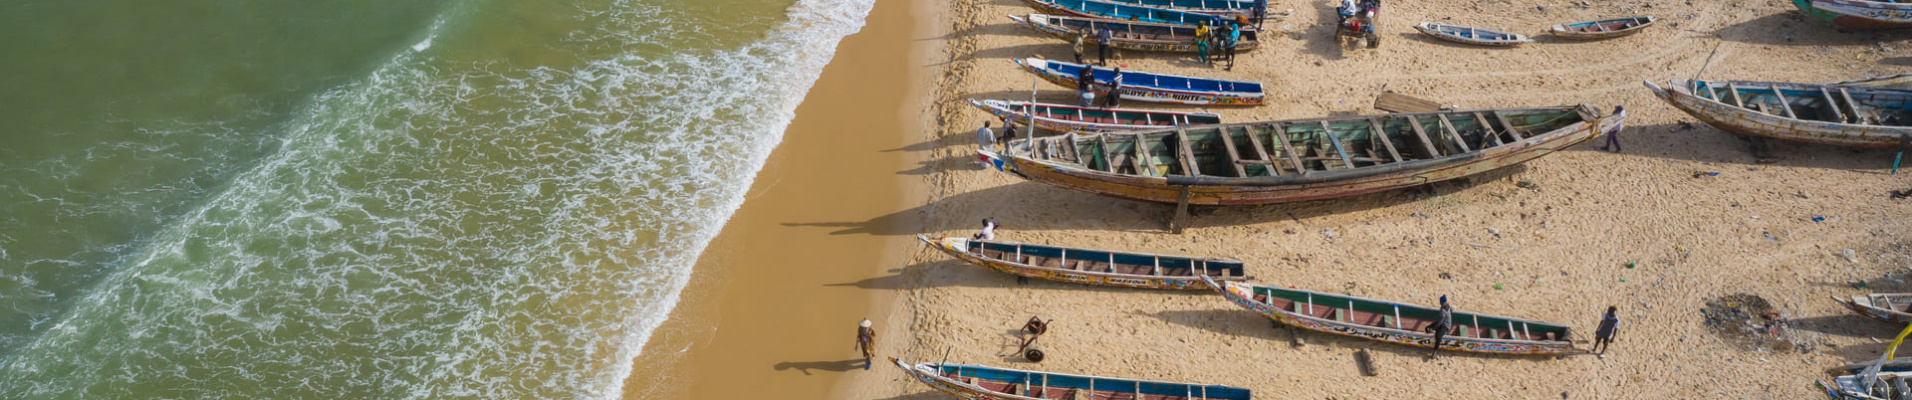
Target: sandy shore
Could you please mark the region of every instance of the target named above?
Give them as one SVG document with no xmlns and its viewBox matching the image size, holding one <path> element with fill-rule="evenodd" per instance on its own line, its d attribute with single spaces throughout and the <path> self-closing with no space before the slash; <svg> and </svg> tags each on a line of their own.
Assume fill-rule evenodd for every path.
<svg viewBox="0 0 1912 400">
<path fill-rule="evenodd" d="M 877 321 L 882 334 L 899 335 L 884 318 L 900 282 L 869 277 L 887 274 L 908 258 L 913 238 L 900 234 L 920 231 L 920 218 L 898 212 L 924 202 L 917 175 L 923 171 L 908 146 L 927 136 L 921 102 L 927 92 L 922 56 L 931 43 L 918 40 L 916 17 L 908 1 L 880 1 L 861 30 L 841 41 L 834 58 L 799 108 L 781 143 L 756 179 L 745 203 L 700 258 L 693 278 L 674 313 L 635 362 L 635 373 L 625 383 L 627 399 L 695 398 L 700 399 L 786 398 L 813 399 L 848 397 L 845 377 L 889 372 L 863 370 L 863 362 L 853 348 L 856 322 L 865 316 Z M 885 335 L 885 344 L 898 337 Z"/>
<path fill-rule="evenodd" d="M 1695 77 L 1815 82 L 1906 71 L 1908 42 L 1900 36 L 1840 32 L 1777 1 L 1609 2 L 1480 1 L 1388 4 L 1381 13 L 1379 50 L 1342 49 L 1330 38 L 1334 16 L 1327 1 L 1273 2 L 1294 15 L 1268 23 L 1267 48 L 1244 54 L 1233 71 L 1206 68 L 1189 56 L 1122 52 L 1114 62 L 1135 70 L 1263 81 L 1270 89 L 1270 106 L 1210 109 L 1232 122 L 1379 113 L 1368 106 L 1383 88 L 1473 108 L 1589 104 L 1604 111 L 1623 103 L 1631 110 L 1622 154 L 1597 151 L 1592 144 L 1465 180 L 1435 184 L 1430 194 L 1399 191 L 1307 203 L 1200 210 L 1182 236 L 1163 231 L 1171 207 L 1108 199 L 1029 182 L 975 166 L 971 130 L 990 117 L 961 103 L 964 98 L 1026 99 L 1031 79 L 1008 60 L 1031 55 L 1069 60 L 1067 44 L 1012 23 L 1003 16 L 1031 12 L 1015 0 L 958 0 L 942 4 L 937 26 L 949 32 L 931 108 L 938 138 L 908 148 L 928 150 L 924 176 L 932 202 L 875 220 L 923 218 L 929 234 L 968 235 L 982 217 L 1000 220 L 1008 241 L 1240 258 L 1259 282 L 1425 304 L 1449 294 L 1459 309 L 1569 324 L 1585 346 L 1602 308 L 1621 307 L 1622 336 L 1607 357 L 1423 357 L 1423 350 L 1321 334 L 1272 329 L 1268 320 L 1207 293 L 1171 293 L 1017 281 L 918 247 L 899 273 L 871 279 L 902 284 L 888 343 L 905 358 L 1125 377 L 1223 384 L 1251 388 L 1259 398 L 1811 398 L 1825 367 L 1875 357 L 1897 328 L 1850 315 L 1826 298 L 1862 293 L 1849 283 L 1869 280 L 1873 291 L 1912 290 L 1886 275 L 1912 264 L 1907 242 L 1912 201 L 1889 199 L 1887 191 L 1912 186 L 1912 175 L 1887 175 L 1893 153 L 1778 142 L 1776 164 L 1756 164 L 1744 141 L 1700 123 L 1651 97 L 1640 81 Z M 1534 34 L 1555 23 L 1642 14 L 1659 15 L 1665 22 L 1638 36 L 1593 43 L 1544 39 L 1518 48 L 1490 49 L 1437 42 L 1410 28 L 1418 21 L 1437 21 Z M 1709 332 L 1699 311 L 1709 299 L 1747 292 L 1773 301 L 1813 345 L 1810 352 L 1758 351 L 1734 345 Z M 1057 319 L 1045 341 L 1052 357 L 1038 366 L 1011 356 L 1014 330 L 1032 314 Z M 859 381 L 855 398 L 943 398 L 892 369 Z M 1352 355 L 1363 348 L 1375 354 L 1378 377 L 1362 377 Z M 1043 101 L 1073 102 L 1070 91 L 1042 83 Z"/>
</svg>

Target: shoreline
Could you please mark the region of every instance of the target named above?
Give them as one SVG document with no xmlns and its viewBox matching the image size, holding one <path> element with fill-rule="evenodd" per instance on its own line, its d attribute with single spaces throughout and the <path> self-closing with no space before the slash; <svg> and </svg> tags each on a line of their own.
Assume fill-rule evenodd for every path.
<svg viewBox="0 0 1912 400">
<path fill-rule="evenodd" d="M 922 50 L 915 8 L 903 2 L 877 1 L 860 30 L 839 42 L 835 55 L 797 109 L 781 143 L 756 178 L 741 207 L 702 254 L 676 308 L 634 362 L 634 371 L 625 381 L 625 399 L 702 398 L 840 398 L 852 388 L 851 381 L 881 370 L 864 371 L 852 347 L 857 320 L 867 317 L 877 323 L 880 350 L 901 335 L 887 328 L 888 309 L 896 284 L 878 277 L 905 259 L 921 222 L 909 209 L 921 203 L 920 184 L 908 172 L 917 162 L 909 146 L 930 135 L 920 133 L 922 80 L 929 75 L 916 67 Z M 905 91 L 871 90 L 907 86 Z"/>
</svg>

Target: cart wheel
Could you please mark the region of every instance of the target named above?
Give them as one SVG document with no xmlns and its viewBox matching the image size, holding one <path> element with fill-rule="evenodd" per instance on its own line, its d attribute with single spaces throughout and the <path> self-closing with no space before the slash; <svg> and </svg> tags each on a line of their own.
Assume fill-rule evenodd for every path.
<svg viewBox="0 0 1912 400">
<path fill-rule="evenodd" d="M 1032 362 L 1042 362 L 1046 357 L 1042 346 L 1038 344 L 1032 344 L 1027 347 L 1023 353 L 1024 358 Z"/>
</svg>

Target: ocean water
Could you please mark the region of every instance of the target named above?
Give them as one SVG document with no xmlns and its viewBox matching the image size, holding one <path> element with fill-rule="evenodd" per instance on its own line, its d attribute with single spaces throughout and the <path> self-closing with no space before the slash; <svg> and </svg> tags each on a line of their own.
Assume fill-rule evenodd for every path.
<svg viewBox="0 0 1912 400">
<path fill-rule="evenodd" d="M 557 0 L 553 1 L 179 0 L 167 2 L 16 0 L 0 3 L 0 398 L 614 398 L 623 392 L 632 359 L 674 305 L 700 252 L 736 207 L 840 39 L 858 30 L 875 0 Z"/>
</svg>

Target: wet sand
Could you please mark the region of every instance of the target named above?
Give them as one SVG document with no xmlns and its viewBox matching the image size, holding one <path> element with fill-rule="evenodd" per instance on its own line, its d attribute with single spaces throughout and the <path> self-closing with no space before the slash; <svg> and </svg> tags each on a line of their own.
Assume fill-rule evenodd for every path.
<svg viewBox="0 0 1912 400">
<path fill-rule="evenodd" d="M 1520 165 L 1419 189 L 1282 205 L 1198 209 L 1182 236 L 1164 231 L 1173 207 L 1104 198 L 1031 182 L 976 166 L 970 129 L 990 117 L 961 103 L 964 98 L 1026 99 L 1031 79 L 1008 59 L 1035 55 L 1066 61 L 1070 46 L 1003 18 L 1032 11 L 1015 0 L 960 0 L 935 3 L 946 10 L 948 61 L 931 104 L 942 139 L 930 146 L 926 230 L 933 235 L 968 235 L 979 218 L 998 218 L 1003 240 L 1241 259 L 1257 282 L 1427 305 L 1448 294 L 1460 310 L 1568 324 L 1584 350 L 1604 307 L 1619 306 L 1623 327 L 1607 357 L 1425 356 L 1426 350 L 1339 336 L 1274 329 L 1268 320 L 1214 295 L 1093 287 L 1036 280 L 1029 283 L 918 249 L 903 271 L 897 318 L 909 326 L 905 359 L 1237 386 L 1253 389 L 1257 398 L 1519 398 L 1523 399 L 1812 398 L 1826 367 L 1874 358 L 1899 328 L 1852 315 L 1826 298 L 1864 293 L 1851 283 L 1865 281 L 1873 291 L 1912 291 L 1903 269 L 1912 263 L 1912 200 L 1891 200 L 1886 191 L 1912 187 L 1912 174 L 1888 175 L 1894 153 L 1773 141 L 1777 164 L 1756 163 L 1745 141 L 1701 123 L 1651 96 L 1639 81 L 1694 78 L 1817 82 L 1909 71 L 1903 35 L 1841 32 L 1783 2 L 1541 2 L 1525 0 L 1390 3 L 1381 11 L 1379 49 L 1343 49 L 1333 41 L 1333 1 L 1271 2 L 1275 10 L 1294 8 L 1294 16 L 1270 22 L 1265 48 L 1243 54 L 1233 72 L 1203 66 L 1188 55 L 1120 51 L 1112 62 L 1140 71 L 1263 81 L 1271 104 L 1252 108 L 1184 107 L 1125 102 L 1124 107 L 1218 112 L 1230 123 L 1382 112 L 1368 107 L 1383 88 L 1473 109 L 1588 104 L 1604 112 L 1622 103 L 1630 110 L 1621 153 L 1600 152 L 1592 142 Z M 1586 43 L 1547 38 L 1517 48 L 1483 48 L 1436 41 L 1411 29 L 1424 20 L 1533 34 L 1555 23 L 1654 14 L 1664 22 L 1636 36 Z M 1738 292 L 1759 295 L 1780 307 L 1808 348 L 1798 352 L 1745 348 L 1713 334 L 1700 311 L 1708 301 Z M 1011 355 L 1014 331 L 1030 314 L 1056 319 L 1045 339 L 1049 360 L 1033 365 Z M 904 399 L 949 398 L 907 380 L 891 366 L 887 379 L 861 379 L 863 398 Z M 1042 101 L 1073 103 L 1071 91 L 1042 82 Z M 1379 376 L 1362 376 L 1354 352 L 1371 352 Z"/>
<path fill-rule="evenodd" d="M 880 347 L 905 336 L 891 328 L 884 314 L 900 282 L 882 277 L 894 275 L 921 226 L 912 208 L 922 202 L 915 153 L 905 148 L 924 137 L 922 69 L 921 48 L 910 1 L 879 0 L 863 28 L 842 41 L 834 58 L 799 108 L 781 143 L 758 176 L 744 204 L 700 258 L 693 277 L 671 317 L 635 361 L 634 374 L 625 382 L 625 399 L 841 398 L 845 377 L 892 372 L 881 369 L 866 372 L 853 343 L 856 321 L 867 316 L 878 323 Z"/>
</svg>

